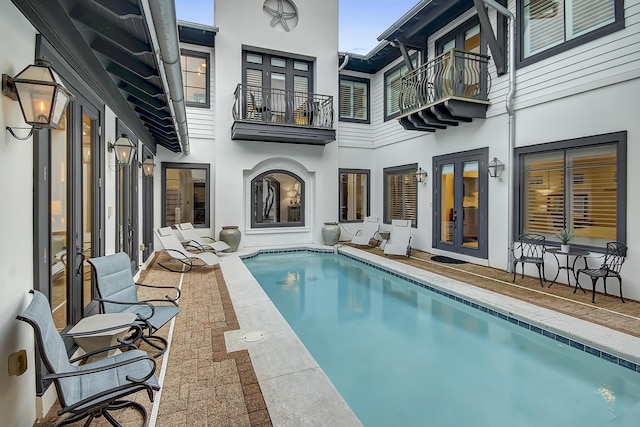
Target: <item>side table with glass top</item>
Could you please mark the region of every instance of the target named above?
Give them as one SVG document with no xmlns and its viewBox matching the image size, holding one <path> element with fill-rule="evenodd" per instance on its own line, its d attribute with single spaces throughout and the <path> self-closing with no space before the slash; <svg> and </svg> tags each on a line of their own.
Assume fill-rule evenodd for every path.
<svg viewBox="0 0 640 427">
<path fill-rule="evenodd" d="M 135 313 L 106 313 L 89 316 L 82 319 L 72 328 L 68 331 L 68 335 L 72 336 L 78 345 L 87 353 L 111 346 L 119 345 L 119 340 L 126 337 L 137 317 Z M 95 360 L 120 353 L 120 349 L 114 349 L 91 357 L 91 360 Z"/>
<path fill-rule="evenodd" d="M 561 270 L 565 269 L 567 272 L 567 284 L 571 286 L 570 277 L 570 270 L 573 274 L 574 279 L 576 282 L 576 286 L 580 286 L 575 275 L 575 266 L 579 258 L 584 258 L 585 268 L 588 268 L 586 259 L 585 257 L 591 253 L 587 250 L 579 249 L 571 247 L 569 251 L 564 252 L 559 248 L 552 248 L 546 249 L 546 252 L 553 255 L 557 263 L 558 269 L 555 277 L 549 286 L 550 288 L 555 283 L 560 274 Z M 559 256 L 565 256 L 565 264 L 561 265 Z M 569 258 L 571 256 L 575 257 L 570 266 Z"/>
</svg>

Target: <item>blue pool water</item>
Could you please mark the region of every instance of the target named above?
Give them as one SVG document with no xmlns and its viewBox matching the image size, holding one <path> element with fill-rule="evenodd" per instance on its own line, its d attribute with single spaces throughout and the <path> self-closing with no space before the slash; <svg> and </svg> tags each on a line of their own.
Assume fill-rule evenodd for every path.
<svg viewBox="0 0 640 427">
<path fill-rule="evenodd" d="M 519 426 L 578 426 L 582 427 L 618 425 L 626 412 L 638 413 L 640 398 L 640 373 L 590 354 L 596 351 L 542 330 L 527 330 L 517 320 L 483 307 L 460 302 L 343 255 L 301 251 L 287 253 L 264 253 L 243 261 L 365 426 Z"/>
</svg>

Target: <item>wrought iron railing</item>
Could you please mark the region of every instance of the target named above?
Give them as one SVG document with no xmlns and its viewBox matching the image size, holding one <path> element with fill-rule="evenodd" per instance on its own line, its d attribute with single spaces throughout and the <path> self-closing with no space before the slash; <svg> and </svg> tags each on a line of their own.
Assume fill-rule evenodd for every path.
<svg viewBox="0 0 640 427">
<path fill-rule="evenodd" d="M 453 49 L 440 55 L 416 69 L 406 74 L 402 80 L 402 86 L 399 98 L 400 109 L 402 113 L 418 109 L 438 102 L 446 98 L 453 97 L 473 99 L 487 101 L 491 81 L 488 71 L 489 56 Z"/>
<path fill-rule="evenodd" d="M 334 117 L 333 100 L 332 96 L 278 89 L 238 84 L 235 93 L 235 101 L 233 107 L 233 117 L 235 121 L 246 121 L 273 124 L 284 124 L 318 128 L 332 128 Z"/>
</svg>

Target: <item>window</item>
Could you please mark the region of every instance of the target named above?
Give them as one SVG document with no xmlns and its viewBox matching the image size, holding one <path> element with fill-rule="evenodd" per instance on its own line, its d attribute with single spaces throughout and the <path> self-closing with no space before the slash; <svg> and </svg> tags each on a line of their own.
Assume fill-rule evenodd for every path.
<svg viewBox="0 0 640 427">
<path fill-rule="evenodd" d="M 553 235 L 565 228 L 572 229 L 574 236 L 573 244 L 593 247 L 604 247 L 608 241 L 625 241 L 626 183 L 626 133 L 623 132 L 560 142 L 542 147 L 528 147 L 519 150 L 521 171 L 520 176 L 521 208 L 520 233 L 540 233 L 554 241 Z"/>
<path fill-rule="evenodd" d="M 340 222 L 347 222 L 362 221 L 369 215 L 370 207 L 369 199 L 370 191 L 369 178 L 370 174 L 370 170 L 352 169 L 339 169 L 339 176 L 340 181 L 339 194 L 340 207 L 339 218 Z"/>
<path fill-rule="evenodd" d="M 417 227 L 417 180 L 415 174 L 418 168 L 418 164 L 414 164 L 384 169 L 384 223 L 390 223 L 394 219 L 412 220 L 412 227 Z"/>
<path fill-rule="evenodd" d="M 402 77 L 408 72 L 408 68 L 406 64 L 402 62 L 384 74 L 384 89 L 385 111 L 385 121 L 389 120 L 398 116 L 400 112 L 399 99 L 402 86 Z M 411 59 L 411 61 L 415 67 L 417 63 L 417 58 L 414 54 Z"/>
<path fill-rule="evenodd" d="M 251 113 L 260 110 L 260 114 L 254 117 L 267 122 L 302 124 L 309 125 L 313 123 L 313 111 L 314 98 L 310 95 L 313 85 L 313 66 L 312 62 L 272 54 L 244 51 L 244 72 L 243 83 L 245 87 L 245 102 L 248 117 Z"/>
<path fill-rule="evenodd" d="M 210 199 L 210 168 L 208 164 L 167 163 L 162 162 L 162 227 L 191 221 L 195 227 L 209 227 L 210 221 L 210 213 L 209 209 Z"/>
<path fill-rule="evenodd" d="M 521 61 L 536 56 L 535 60 L 545 58 L 624 27 L 624 21 L 623 0 L 519 0 L 521 35 Z"/>
<path fill-rule="evenodd" d="M 340 121 L 351 122 L 370 123 L 369 114 L 369 80 L 345 76 L 340 76 L 339 107 L 339 117 Z"/>
<path fill-rule="evenodd" d="M 181 62 L 182 76 L 184 88 L 184 94 L 187 106 L 196 107 L 209 108 L 209 55 L 205 53 L 189 51 L 181 51 Z"/>
<path fill-rule="evenodd" d="M 296 175 L 290 172 L 282 170 L 273 170 L 264 173 L 253 179 L 251 183 L 252 210 L 251 221 L 252 228 L 280 227 L 303 226 L 305 221 L 304 208 L 304 181 Z"/>
</svg>

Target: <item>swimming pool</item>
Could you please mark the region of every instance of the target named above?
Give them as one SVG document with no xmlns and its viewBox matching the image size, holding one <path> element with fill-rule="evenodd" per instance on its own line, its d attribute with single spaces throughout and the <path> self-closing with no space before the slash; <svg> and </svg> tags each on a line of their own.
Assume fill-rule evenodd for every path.
<svg viewBox="0 0 640 427">
<path fill-rule="evenodd" d="M 243 261 L 365 426 L 390 425 L 558 426 L 562 425 L 601 426 L 617 422 L 616 417 L 635 409 L 640 399 L 640 379 L 633 362 L 617 361 L 623 365 L 608 362 L 608 353 L 589 354 L 598 350 L 544 330 L 516 318 L 441 291 L 436 293 L 422 287 L 430 285 L 412 282 L 342 255 L 297 252 L 292 253 L 262 254 Z"/>
</svg>

